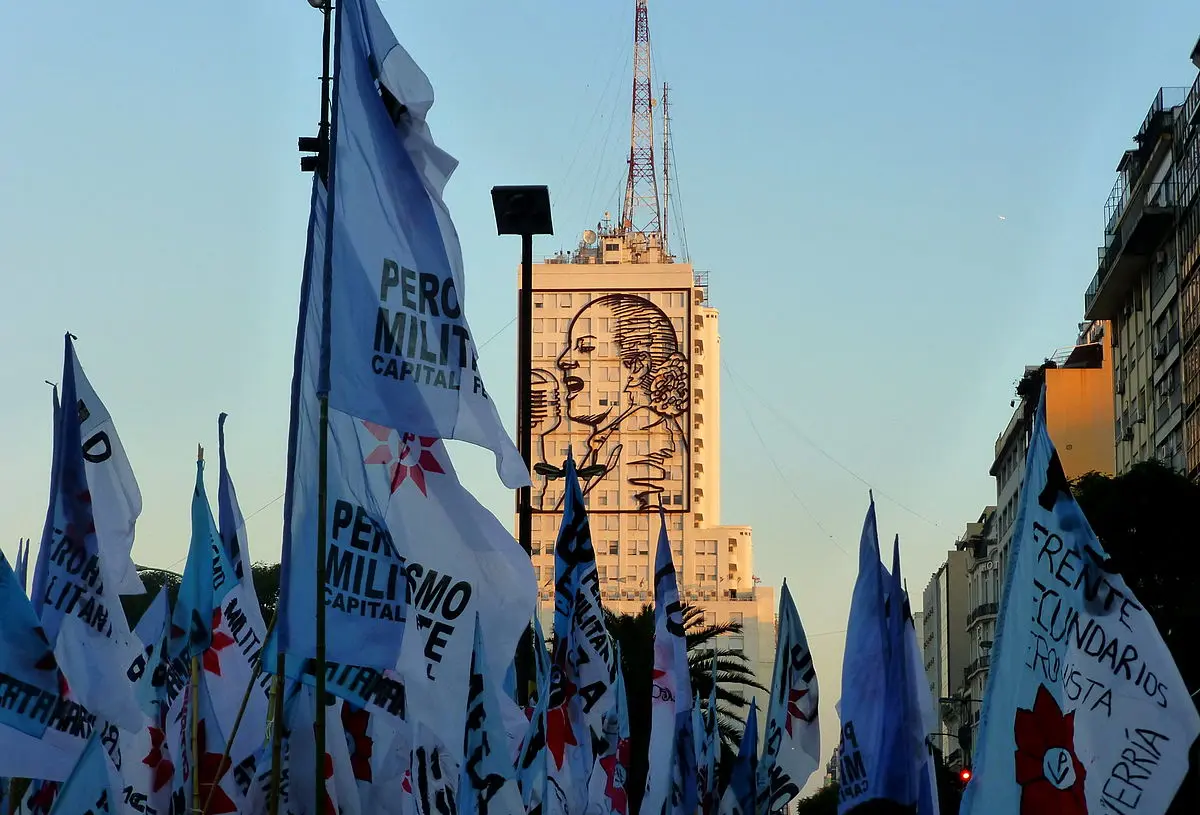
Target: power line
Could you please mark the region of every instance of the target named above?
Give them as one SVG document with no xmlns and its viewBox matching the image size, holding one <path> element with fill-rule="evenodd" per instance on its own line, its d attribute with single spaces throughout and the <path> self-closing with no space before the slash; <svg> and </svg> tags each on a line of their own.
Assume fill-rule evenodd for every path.
<svg viewBox="0 0 1200 815">
<path fill-rule="evenodd" d="M 486 346 L 498 337 L 514 324 L 517 318 L 516 315 L 503 326 L 481 343 L 476 346 L 476 350 L 479 350 Z"/>
<path fill-rule="evenodd" d="M 769 403 L 752 388 L 733 373 L 722 359 L 722 368 L 738 386 L 746 390 L 807 444 L 828 460 L 878 495 L 896 506 L 935 528 L 944 529 L 941 524 L 931 519 L 885 492 L 830 454 L 802 430 L 789 418 Z"/>
<path fill-rule="evenodd" d="M 739 403 L 752 430 L 762 446 L 765 454 L 779 476 L 781 482 L 785 484 L 795 500 L 810 518 L 820 531 L 830 539 L 836 547 L 848 556 L 853 557 L 820 522 L 792 485 L 792 480 L 785 475 L 766 443 L 745 403 L 739 393 Z"/>
</svg>

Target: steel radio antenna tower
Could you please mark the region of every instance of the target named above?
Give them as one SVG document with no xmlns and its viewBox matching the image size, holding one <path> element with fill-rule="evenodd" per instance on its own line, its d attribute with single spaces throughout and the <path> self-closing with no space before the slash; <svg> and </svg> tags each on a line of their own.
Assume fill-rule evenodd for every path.
<svg viewBox="0 0 1200 815">
<path fill-rule="evenodd" d="M 627 234 L 637 232 L 658 234 L 661 230 L 661 214 L 654 154 L 653 103 L 654 99 L 651 83 L 651 60 L 647 0 L 636 0 L 633 63 L 633 83 L 631 137 L 627 182 L 620 230 Z M 642 217 L 643 221 L 635 221 L 635 217 Z"/>
</svg>

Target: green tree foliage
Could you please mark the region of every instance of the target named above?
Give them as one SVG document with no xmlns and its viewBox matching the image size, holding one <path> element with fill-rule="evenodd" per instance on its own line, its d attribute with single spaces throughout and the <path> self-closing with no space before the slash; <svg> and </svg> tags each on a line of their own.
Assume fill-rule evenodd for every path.
<svg viewBox="0 0 1200 815">
<path fill-rule="evenodd" d="M 743 710 L 748 709 L 747 689 L 765 689 L 756 679 L 748 658 L 740 651 L 714 649 L 720 636 L 742 634 L 741 624 L 704 625 L 704 609 L 684 604 L 682 612 L 687 641 L 689 668 L 693 692 L 700 697 L 702 707 L 706 708 L 712 682 L 713 661 L 716 660 L 717 680 L 718 720 L 722 741 L 719 775 L 724 778 L 734 757 L 744 724 Z M 620 649 L 622 669 L 628 697 L 631 749 L 630 766 L 626 786 L 630 799 L 630 812 L 637 812 L 646 785 L 648 748 L 650 736 L 654 628 L 654 612 L 652 606 L 646 605 L 636 614 L 605 613 L 608 630 Z"/>
<path fill-rule="evenodd" d="M 160 591 L 166 590 L 172 607 L 174 606 L 182 579 L 181 575 L 172 571 L 147 567 L 138 567 L 138 572 L 147 591 L 142 595 L 122 596 L 121 601 L 131 628 L 136 625 Z M 252 565 L 252 575 L 264 620 L 269 624 L 273 618 L 277 607 L 280 584 L 281 564 L 269 564 L 259 562 Z"/>
</svg>

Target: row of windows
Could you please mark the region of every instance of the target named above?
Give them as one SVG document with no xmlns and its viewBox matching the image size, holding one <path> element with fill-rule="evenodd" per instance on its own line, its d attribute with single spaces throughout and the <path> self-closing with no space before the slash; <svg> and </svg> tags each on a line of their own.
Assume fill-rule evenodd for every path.
<svg viewBox="0 0 1200 815">
<path fill-rule="evenodd" d="M 574 321 L 573 335 L 577 337 L 586 335 L 593 331 L 593 319 L 589 317 L 571 318 L 534 318 L 532 322 L 534 335 L 557 331 L 566 334 L 572 331 L 572 321 Z M 535 342 L 533 348 L 533 357 L 556 356 L 562 351 L 561 343 L 551 342 L 541 343 Z M 596 329 L 610 337 L 615 328 L 612 318 L 596 318 Z M 599 343 L 592 356 L 607 357 L 615 356 L 616 348 L 608 343 Z M 684 335 L 684 317 L 670 317 L 673 326 L 680 337 Z"/>
<path fill-rule="evenodd" d="M 589 527 L 594 537 L 598 531 L 619 532 L 622 527 L 622 516 L 611 514 L 595 514 L 589 516 Z M 626 531 L 659 531 L 659 522 L 657 516 L 651 513 L 624 516 Z M 561 517 L 557 515 L 534 515 L 532 519 L 532 528 L 534 532 L 557 533 L 561 524 Z M 680 532 L 683 528 L 683 517 L 668 518 L 668 528 Z"/>
<path fill-rule="evenodd" d="M 595 299 L 594 292 L 539 292 L 535 291 L 533 295 L 534 308 L 556 307 L 561 308 L 580 308 Z M 656 291 L 654 292 L 635 292 L 631 294 L 651 301 L 663 308 L 685 308 L 688 303 L 688 293 L 681 291 Z"/>
<path fill-rule="evenodd" d="M 1185 422 L 1184 431 L 1186 451 L 1186 461 L 1189 472 L 1194 473 L 1200 466 L 1200 410 L 1192 414 Z"/>
<path fill-rule="evenodd" d="M 598 576 L 601 581 L 617 580 L 628 584 L 626 588 L 643 588 L 649 585 L 650 566 L 646 565 L 639 565 L 632 568 L 620 569 L 619 567 L 602 564 L 598 564 L 597 569 Z M 695 583 L 706 585 L 718 582 L 716 566 L 709 568 L 696 568 L 694 572 Z M 538 584 L 542 585 L 543 573 L 548 583 L 553 577 L 555 567 L 551 566 L 534 565 L 535 578 Z M 683 588 L 686 589 L 689 584 L 685 583 Z M 623 574 L 628 576 L 622 579 Z"/>
</svg>

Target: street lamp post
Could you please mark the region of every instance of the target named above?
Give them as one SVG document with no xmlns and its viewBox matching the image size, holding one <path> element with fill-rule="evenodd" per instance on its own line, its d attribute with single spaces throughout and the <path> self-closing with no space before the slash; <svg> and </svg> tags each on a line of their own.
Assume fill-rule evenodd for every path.
<svg viewBox="0 0 1200 815">
<path fill-rule="evenodd" d="M 526 467 L 532 474 L 532 419 L 531 414 L 532 392 L 532 243 L 534 235 L 552 235 L 553 231 L 548 187 L 544 186 L 497 186 L 491 192 L 498 235 L 520 235 L 522 243 L 521 280 L 518 302 L 517 442 Z M 531 557 L 532 535 L 531 487 L 519 489 L 517 496 L 518 542 Z M 527 698 L 532 672 L 531 635 L 527 628 L 520 645 L 516 662 L 518 692 L 523 701 Z"/>
</svg>

